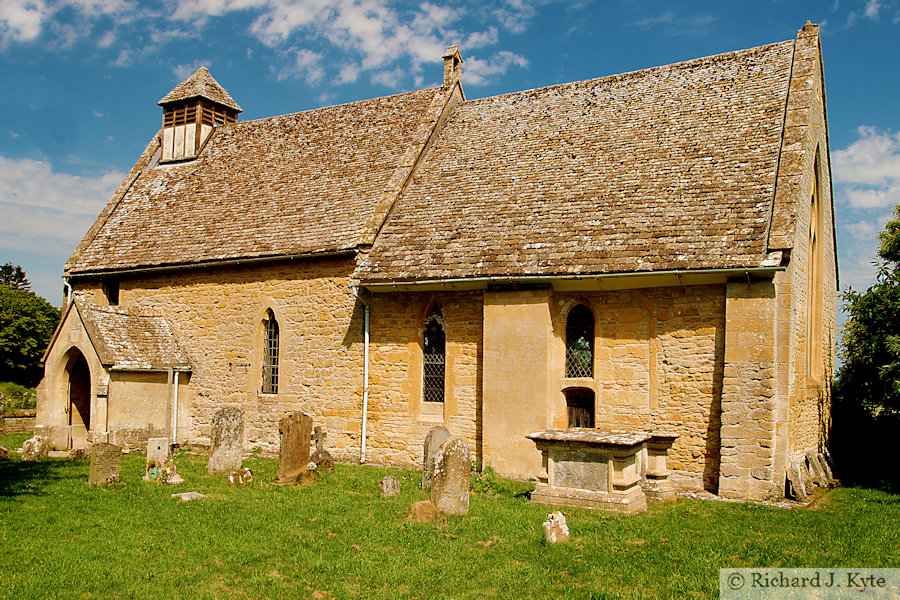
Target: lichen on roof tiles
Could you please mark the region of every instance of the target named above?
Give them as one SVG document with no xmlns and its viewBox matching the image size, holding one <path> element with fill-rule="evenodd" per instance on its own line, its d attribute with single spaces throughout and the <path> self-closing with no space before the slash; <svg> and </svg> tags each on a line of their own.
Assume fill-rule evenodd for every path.
<svg viewBox="0 0 900 600">
<path fill-rule="evenodd" d="M 224 88 L 214 79 L 205 66 L 201 66 L 197 71 L 184 81 L 179 84 L 159 101 L 158 105 L 164 105 L 197 97 L 206 98 L 238 112 L 242 112 L 241 108 Z"/>
<path fill-rule="evenodd" d="M 554 275 L 758 266 L 767 256 L 765 237 L 772 200 L 793 46 L 791 41 L 620 75 L 475 100 L 459 105 L 371 250 L 360 277 L 366 282 L 405 281 L 509 275 Z"/>
</svg>

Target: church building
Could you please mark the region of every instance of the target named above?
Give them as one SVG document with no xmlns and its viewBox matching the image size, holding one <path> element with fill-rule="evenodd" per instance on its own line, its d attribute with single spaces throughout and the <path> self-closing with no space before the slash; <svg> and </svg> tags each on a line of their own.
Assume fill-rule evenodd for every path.
<svg viewBox="0 0 900 600">
<path fill-rule="evenodd" d="M 667 459 L 676 486 L 752 500 L 782 495 L 789 462 L 827 443 L 838 279 L 822 58 L 818 27 L 808 22 L 793 40 L 632 72 L 468 101 L 460 81 L 463 60 L 457 47 L 447 48 L 440 87 L 244 122 L 239 104 L 203 67 L 161 99 L 162 125 L 65 265 L 69 298 L 45 359 L 45 376 L 39 388 L 38 428 L 58 450 L 102 441 L 138 447 L 150 437 L 165 436 L 179 444 L 209 444 L 211 415 L 226 405 L 244 409 L 244 450 L 277 451 L 279 420 L 286 411 L 305 411 L 326 431 L 329 450 L 338 460 L 418 467 L 425 433 L 438 424 L 469 443 L 479 463 L 518 479 L 541 476 L 542 458 L 527 433 L 581 427 L 678 435 Z"/>
</svg>

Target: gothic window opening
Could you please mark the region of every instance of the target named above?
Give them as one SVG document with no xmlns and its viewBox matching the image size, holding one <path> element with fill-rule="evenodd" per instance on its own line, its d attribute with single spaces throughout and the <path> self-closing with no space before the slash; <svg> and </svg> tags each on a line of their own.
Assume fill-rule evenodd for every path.
<svg viewBox="0 0 900 600">
<path fill-rule="evenodd" d="M 278 394 L 279 340 L 279 327 L 274 315 L 269 309 L 265 323 L 265 338 L 263 368 L 263 379 L 262 392 L 268 394 Z"/>
<path fill-rule="evenodd" d="M 821 364 L 821 322 L 822 302 L 821 298 L 822 282 L 821 266 L 822 258 L 822 251 L 819 237 L 822 226 L 822 209 L 818 196 L 818 159 L 814 167 L 815 175 L 810 203 L 807 269 L 807 375 L 813 377 L 820 376 L 822 371 Z"/>
<path fill-rule="evenodd" d="M 568 315 L 566 326 L 566 351 L 565 370 L 567 378 L 588 377 L 593 377 L 594 324 L 593 313 L 585 305 L 577 305 Z"/>
<path fill-rule="evenodd" d="M 423 337 L 423 402 L 444 403 L 446 351 L 446 339 L 442 316 L 438 313 L 432 313 L 429 317 L 426 324 Z"/>
</svg>

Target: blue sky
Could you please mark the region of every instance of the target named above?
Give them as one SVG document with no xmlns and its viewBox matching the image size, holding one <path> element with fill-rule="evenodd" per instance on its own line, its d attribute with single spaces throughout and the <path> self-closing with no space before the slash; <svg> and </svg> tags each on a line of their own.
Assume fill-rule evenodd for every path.
<svg viewBox="0 0 900 600">
<path fill-rule="evenodd" d="M 161 123 L 161 109 L 155 102 L 203 64 L 244 109 L 241 119 L 265 117 L 436 85 L 442 77 L 441 53 L 449 44 L 459 44 L 465 60 L 463 84 L 469 99 L 612 74 L 794 38 L 806 20 L 821 24 L 842 287 L 866 288 L 873 281 L 876 237 L 900 196 L 900 0 L 863 0 L 747 2 L 689 2 L 506 0 L 458 1 L 451 4 L 378 0 L 166 0 L 158 3 L 123 0 L 0 0 L 0 264 L 9 261 L 24 266 L 37 293 L 60 305 L 62 265 Z"/>
</svg>

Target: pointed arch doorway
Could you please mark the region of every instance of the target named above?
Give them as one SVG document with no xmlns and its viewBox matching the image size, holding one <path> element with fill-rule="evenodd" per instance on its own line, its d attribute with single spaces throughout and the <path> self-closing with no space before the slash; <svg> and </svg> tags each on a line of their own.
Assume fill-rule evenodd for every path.
<svg viewBox="0 0 900 600">
<path fill-rule="evenodd" d="M 87 361 L 82 353 L 76 349 L 72 349 L 66 368 L 68 379 L 68 401 L 66 407 L 69 434 L 68 445 L 70 449 L 87 446 L 88 433 L 90 426 L 91 398 L 90 371 Z"/>
</svg>

